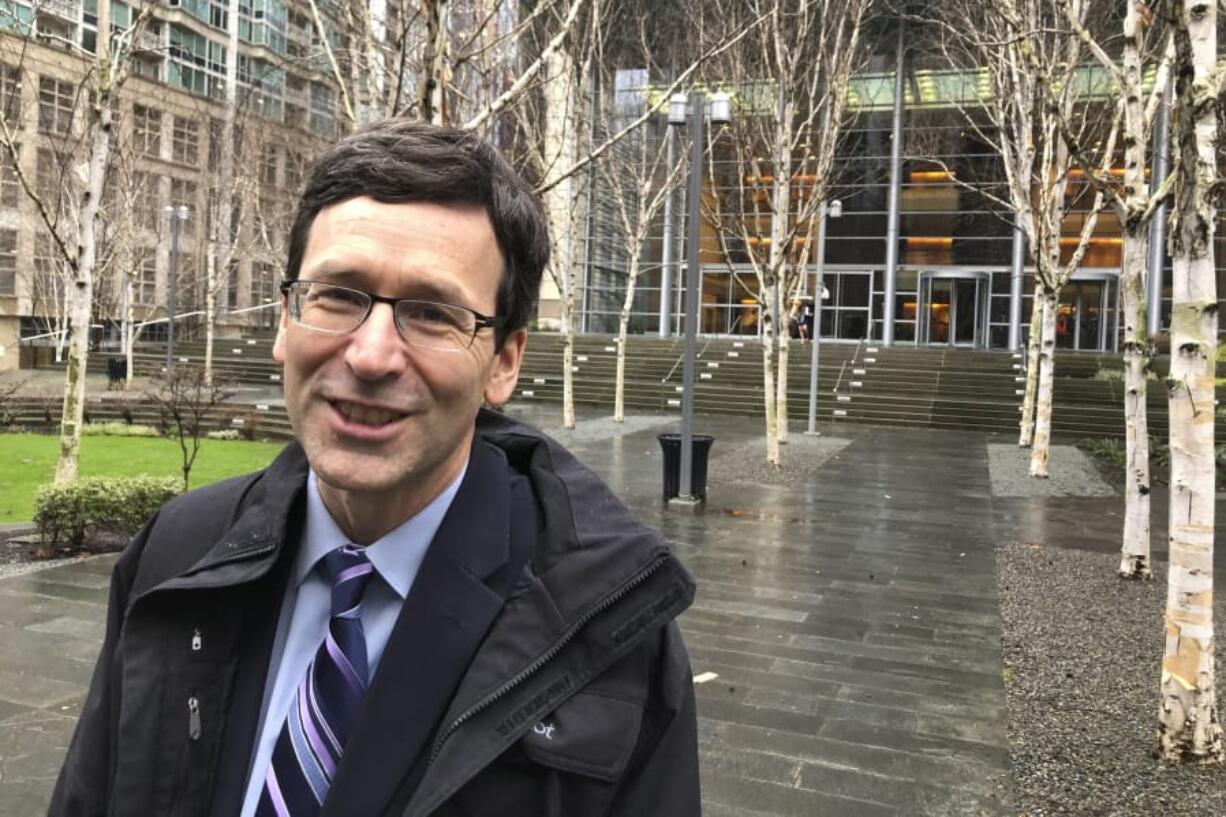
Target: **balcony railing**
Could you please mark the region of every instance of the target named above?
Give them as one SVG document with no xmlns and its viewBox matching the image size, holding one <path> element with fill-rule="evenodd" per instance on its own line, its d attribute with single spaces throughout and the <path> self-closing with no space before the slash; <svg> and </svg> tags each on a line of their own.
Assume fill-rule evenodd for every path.
<svg viewBox="0 0 1226 817">
<path fill-rule="evenodd" d="M 35 4 L 36 12 L 55 16 L 78 24 L 82 18 L 82 5 L 80 0 L 42 0 Z"/>
</svg>

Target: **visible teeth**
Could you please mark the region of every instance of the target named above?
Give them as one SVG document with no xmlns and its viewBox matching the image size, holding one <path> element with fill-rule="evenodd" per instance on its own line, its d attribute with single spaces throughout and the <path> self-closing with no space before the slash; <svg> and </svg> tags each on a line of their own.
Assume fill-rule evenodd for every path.
<svg viewBox="0 0 1226 817">
<path fill-rule="evenodd" d="M 371 408 L 353 404 L 339 402 L 335 404 L 340 413 L 349 420 L 361 424 L 371 426 L 379 426 L 389 422 L 400 415 L 384 409 Z"/>
</svg>

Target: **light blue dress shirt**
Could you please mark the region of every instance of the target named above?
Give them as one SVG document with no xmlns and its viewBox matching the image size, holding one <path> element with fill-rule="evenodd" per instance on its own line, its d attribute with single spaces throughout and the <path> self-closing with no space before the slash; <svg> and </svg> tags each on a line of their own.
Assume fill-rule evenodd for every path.
<svg viewBox="0 0 1226 817">
<path fill-rule="evenodd" d="M 241 817 L 251 817 L 256 810 L 273 749 L 298 685 L 326 632 L 331 609 L 331 587 L 318 562 L 330 551 L 349 543 L 322 501 L 316 475 L 312 470 L 308 476 L 306 518 L 301 541 L 284 596 L 266 682 L 255 753 L 249 774 Z M 366 553 L 377 574 L 368 585 L 363 598 L 361 616 L 365 635 L 370 675 L 375 675 L 380 658 L 428 547 L 453 500 L 468 468 L 466 463 L 460 474 L 442 493 L 417 514 L 366 548 Z"/>
</svg>

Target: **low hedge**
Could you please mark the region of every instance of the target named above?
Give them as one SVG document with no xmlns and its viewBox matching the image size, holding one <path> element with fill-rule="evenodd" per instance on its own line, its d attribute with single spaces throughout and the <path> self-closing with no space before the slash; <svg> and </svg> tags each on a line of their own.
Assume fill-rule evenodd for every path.
<svg viewBox="0 0 1226 817">
<path fill-rule="evenodd" d="M 138 531 L 162 505 L 181 491 L 181 481 L 171 477 L 138 476 L 134 477 L 87 477 L 69 483 L 44 485 L 35 496 L 35 523 L 45 546 L 55 547 L 63 543 L 80 548 L 86 541 L 87 537 L 100 532 L 130 535 Z"/>
<path fill-rule="evenodd" d="M 82 425 L 82 436 L 110 436 L 133 437 L 156 437 L 160 436 L 158 429 L 148 425 L 134 424 L 123 422 L 106 422 L 102 423 L 93 423 Z"/>
</svg>

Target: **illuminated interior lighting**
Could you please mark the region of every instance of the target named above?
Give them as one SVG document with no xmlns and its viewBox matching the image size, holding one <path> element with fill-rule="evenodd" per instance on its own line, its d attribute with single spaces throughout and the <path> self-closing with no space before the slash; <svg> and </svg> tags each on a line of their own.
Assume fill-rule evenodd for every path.
<svg viewBox="0 0 1226 817">
<path fill-rule="evenodd" d="M 911 171 L 909 175 L 910 181 L 915 182 L 940 182 L 951 181 L 956 178 L 956 171 L 934 170 L 928 171 Z"/>
<path fill-rule="evenodd" d="M 1117 237 L 1094 237 L 1087 241 L 1087 246 L 1122 246 L 1124 239 Z M 1060 246 L 1076 246 L 1080 241 L 1079 237 L 1071 236 L 1069 237 L 1062 237 L 1059 242 Z"/>
<path fill-rule="evenodd" d="M 908 246 L 923 247 L 951 247 L 953 242 L 953 237 L 907 237 L 905 240 Z"/>
</svg>

